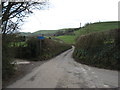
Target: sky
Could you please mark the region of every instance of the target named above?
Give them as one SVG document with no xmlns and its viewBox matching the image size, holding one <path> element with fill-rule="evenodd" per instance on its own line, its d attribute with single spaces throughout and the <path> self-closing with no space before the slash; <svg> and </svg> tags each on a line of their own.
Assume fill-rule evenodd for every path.
<svg viewBox="0 0 120 90">
<path fill-rule="evenodd" d="M 34 32 L 40 30 L 56 30 L 66 28 L 76 28 L 80 27 L 80 22 L 82 27 L 83 26 L 87 23 L 92 23 L 102 21 L 100 22 L 107 21 L 118 21 L 118 3 L 120 0 L 49 0 L 49 2 L 50 4 L 48 9 L 44 10 L 35 10 L 34 13 L 29 16 L 25 21 L 21 28 L 21 32 Z"/>
</svg>

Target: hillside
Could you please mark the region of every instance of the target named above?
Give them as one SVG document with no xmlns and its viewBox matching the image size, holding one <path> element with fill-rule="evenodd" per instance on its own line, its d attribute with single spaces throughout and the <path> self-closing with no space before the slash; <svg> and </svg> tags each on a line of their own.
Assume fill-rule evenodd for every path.
<svg viewBox="0 0 120 90">
<path fill-rule="evenodd" d="M 20 35 L 25 36 L 34 36 L 44 34 L 48 35 L 46 34 L 53 34 L 57 32 L 59 30 L 40 30 L 32 33 L 28 32 L 21 32 Z"/>
<path fill-rule="evenodd" d="M 118 27 L 118 22 L 117 21 L 114 21 L 110 22 L 100 22 L 89 24 L 87 24 L 83 27 L 76 31 L 74 31 L 74 34 L 76 35 L 69 35 L 59 36 L 55 37 L 58 38 L 62 40 L 67 43 L 72 44 L 76 43 L 75 42 L 75 39 L 79 37 L 81 35 L 83 35 L 94 32 L 100 32 L 109 30 L 113 29 L 117 29 Z"/>
<path fill-rule="evenodd" d="M 43 34 L 46 36 L 52 36 L 58 32 L 63 32 L 63 33 L 69 30 L 73 30 L 73 35 L 65 35 L 67 34 L 63 35 L 59 35 L 54 37 L 55 38 L 60 39 L 67 43 L 72 44 L 74 44 L 76 39 L 80 36 L 83 35 L 94 32 L 100 32 L 109 30 L 113 29 L 117 29 L 118 27 L 118 22 L 116 21 L 113 21 L 109 22 L 99 22 L 87 24 L 83 27 L 81 28 L 67 28 L 56 30 L 40 30 L 32 33 L 28 32 L 29 33 L 21 32 L 22 37 L 23 36 L 34 36 L 38 35 Z"/>
<path fill-rule="evenodd" d="M 61 32 L 65 32 L 69 30 L 73 30 L 77 28 L 63 28 L 65 29 L 52 30 L 41 30 L 31 33 L 34 35 L 45 34 L 46 35 L 51 34 L 51 35 L 56 33 L 60 31 Z"/>
<path fill-rule="evenodd" d="M 42 34 L 53 34 L 57 32 L 59 30 L 40 30 L 38 31 L 37 31 L 31 34 L 37 35 Z"/>
<path fill-rule="evenodd" d="M 33 33 L 27 32 L 20 32 L 20 35 L 23 36 L 29 36 Z"/>
<path fill-rule="evenodd" d="M 98 23 L 89 24 L 82 28 L 78 31 L 77 31 L 74 33 L 78 36 L 79 35 L 83 35 L 94 32 L 100 32 L 109 30 L 113 29 L 117 29 L 118 27 L 118 22 L 116 21 L 112 21 L 114 22 L 96 22 Z"/>
<path fill-rule="evenodd" d="M 32 36 L 41 35 L 42 34 L 51 36 L 52 35 L 59 31 L 63 31 L 63 32 L 67 30 L 71 30 L 69 29 L 61 29 L 57 30 L 40 30 L 32 33 L 28 32 L 21 32 L 20 35 L 25 36 Z"/>
<path fill-rule="evenodd" d="M 63 40 L 64 42 L 70 44 L 74 44 L 75 42 L 75 37 L 76 39 L 75 35 L 64 35 L 62 36 L 57 36 L 56 38 Z"/>
</svg>

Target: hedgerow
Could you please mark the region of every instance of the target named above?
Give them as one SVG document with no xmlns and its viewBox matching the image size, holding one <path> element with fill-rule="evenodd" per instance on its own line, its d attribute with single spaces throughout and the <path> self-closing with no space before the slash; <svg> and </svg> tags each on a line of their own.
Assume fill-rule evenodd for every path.
<svg viewBox="0 0 120 90">
<path fill-rule="evenodd" d="M 111 69 L 120 70 L 120 68 L 118 64 L 118 60 L 120 59 L 120 51 L 117 49 L 120 48 L 120 41 L 119 43 L 120 37 L 119 38 L 120 33 L 120 29 L 116 29 L 114 30 L 107 31 L 101 32 L 91 33 L 86 35 L 80 36 L 77 41 L 75 50 L 73 54 L 73 56 L 76 60 L 77 61 L 81 63 L 83 63 L 89 65 L 98 67 L 103 68 Z"/>
</svg>

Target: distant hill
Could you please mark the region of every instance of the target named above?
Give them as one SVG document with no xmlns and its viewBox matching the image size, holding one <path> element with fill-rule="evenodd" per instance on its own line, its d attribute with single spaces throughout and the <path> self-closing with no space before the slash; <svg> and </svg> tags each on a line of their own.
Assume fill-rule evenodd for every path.
<svg viewBox="0 0 120 90">
<path fill-rule="evenodd" d="M 29 36 L 33 34 L 29 32 L 28 32 L 20 32 L 20 35 L 25 36 Z"/>
<path fill-rule="evenodd" d="M 32 33 L 28 32 L 20 32 L 20 35 L 25 36 L 34 36 L 43 34 L 47 35 L 45 34 L 53 34 L 57 32 L 59 30 L 40 30 Z"/>
<path fill-rule="evenodd" d="M 56 36 L 53 38 L 57 38 L 62 40 L 67 43 L 74 44 L 75 43 L 75 39 L 80 36 L 83 35 L 94 32 L 100 32 L 109 30 L 118 28 L 118 21 L 110 21 L 108 22 L 103 22 L 89 23 L 84 26 L 80 28 L 67 28 L 56 30 L 40 30 L 32 33 L 28 32 L 27 33 L 25 32 L 21 32 L 20 36 L 21 35 L 26 36 L 35 36 L 43 34 L 46 36 L 50 36 L 55 34 L 56 33 L 61 31 L 64 32 L 71 30 L 73 30 L 73 35 L 68 35 L 70 34 L 66 35 L 68 34 Z"/>
<path fill-rule="evenodd" d="M 83 35 L 94 32 L 100 32 L 109 30 L 113 29 L 117 29 L 118 27 L 118 21 L 111 21 L 109 22 L 99 22 L 87 24 L 83 27 L 76 31 L 74 31 L 74 34 L 76 35 L 69 35 L 57 36 L 56 38 L 60 39 L 67 43 L 74 44 L 75 43 L 75 39 L 80 36 Z"/>
<path fill-rule="evenodd" d="M 44 34 L 46 36 L 50 36 L 54 34 L 55 34 L 60 31 L 65 32 L 68 30 L 73 30 L 77 28 L 64 28 L 66 29 L 53 30 L 40 30 L 32 33 L 28 32 L 20 32 L 20 35 L 25 36 L 34 36 Z"/>
<path fill-rule="evenodd" d="M 38 31 L 37 31 L 31 34 L 37 35 L 44 34 L 53 34 L 57 32 L 59 30 L 40 30 Z"/>
</svg>

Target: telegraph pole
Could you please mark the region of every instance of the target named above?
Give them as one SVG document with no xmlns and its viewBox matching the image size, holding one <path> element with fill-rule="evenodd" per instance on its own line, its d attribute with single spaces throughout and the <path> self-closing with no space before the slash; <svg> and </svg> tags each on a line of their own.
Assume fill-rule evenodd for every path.
<svg viewBox="0 0 120 90">
<path fill-rule="evenodd" d="M 80 24 L 80 29 L 81 27 L 81 22 Z"/>
</svg>

